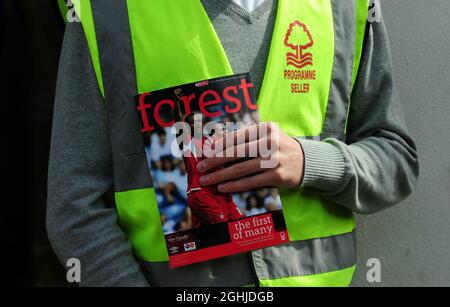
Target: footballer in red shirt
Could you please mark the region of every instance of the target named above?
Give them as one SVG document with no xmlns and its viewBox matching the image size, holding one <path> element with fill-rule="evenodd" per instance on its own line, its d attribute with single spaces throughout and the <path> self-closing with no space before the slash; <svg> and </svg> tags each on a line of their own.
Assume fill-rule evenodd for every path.
<svg viewBox="0 0 450 307">
<path fill-rule="evenodd" d="M 202 154 L 205 143 L 210 139 L 206 136 L 194 137 L 195 124 L 194 117 L 194 113 L 184 117 L 184 121 L 189 124 L 191 131 L 190 139 L 182 145 L 183 159 L 186 169 L 188 180 L 187 196 L 188 206 L 190 207 L 192 218 L 192 227 L 195 228 L 210 224 L 216 224 L 244 217 L 244 216 L 234 202 L 231 194 L 225 194 L 218 191 L 216 186 L 202 187 L 200 183 L 201 174 L 197 171 L 197 164 L 206 158 Z M 200 122 L 197 124 L 201 125 L 204 124 Z M 200 125 L 198 128 L 203 129 Z"/>
</svg>

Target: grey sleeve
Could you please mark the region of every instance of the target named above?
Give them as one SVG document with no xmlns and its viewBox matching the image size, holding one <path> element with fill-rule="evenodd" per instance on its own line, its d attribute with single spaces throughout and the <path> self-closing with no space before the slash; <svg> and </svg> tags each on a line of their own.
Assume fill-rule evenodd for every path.
<svg viewBox="0 0 450 307">
<path fill-rule="evenodd" d="M 130 245 L 117 223 L 117 215 L 115 210 L 106 208 L 102 198 L 108 190 L 112 188 L 112 164 L 108 133 L 106 126 L 106 115 L 105 106 L 98 87 L 89 52 L 81 24 L 72 23 L 67 26 L 60 62 L 56 94 L 48 178 L 47 228 L 50 241 L 58 257 L 64 265 L 69 258 L 78 258 L 81 263 L 81 286 L 148 286 L 147 280 L 133 256 Z"/>
<path fill-rule="evenodd" d="M 335 139 L 328 139 L 322 142 L 300 140 L 305 156 L 305 172 L 302 187 L 312 188 L 329 200 L 347 207 L 357 213 L 366 214 L 374 213 L 398 203 L 409 195 L 415 186 L 419 172 L 417 152 L 415 144 L 407 130 L 401 106 L 394 83 L 392 62 L 388 36 L 383 22 L 375 22 L 368 25 L 360 69 L 352 96 L 346 142 L 341 142 Z"/>
</svg>

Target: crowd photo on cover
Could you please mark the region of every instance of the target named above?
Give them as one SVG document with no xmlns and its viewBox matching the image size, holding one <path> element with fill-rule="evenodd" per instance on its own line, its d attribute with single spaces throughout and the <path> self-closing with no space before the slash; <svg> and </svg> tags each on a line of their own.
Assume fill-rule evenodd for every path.
<svg viewBox="0 0 450 307">
<path fill-rule="evenodd" d="M 174 152 L 173 142 L 175 142 L 177 137 L 171 127 L 166 127 L 154 131 L 146 137 L 146 154 L 152 177 L 164 234 L 170 234 L 175 232 L 188 230 L 210 224 L 225 222 L 239 218 L 251 216 L 281 209 L 281 201 L 276 188 L 264 188 L 241 193 L 229 194 L 220 193 L 214 188 L 205 188 L 200 186 L 198 182 L 200 174 L 196 174 L 196 155 L 186 155 L 185 151 L 190 150 L 195 153 L 195 144 L 189 143 L 179 147 L 180 152 Z M 248 125 L 258 121 L 258 112 L 244 112 L 242 113 L 228 114 L 220 118 L 215 118 L 214 122 L 228 123 L 235 123 L 239 122 Z M 182 120 L 193 126 L 193 113 L 189 116 L 184 116 Z M 209 136 L 203 136 L 204 140 Z M 203 146 L 203 140 L 199 146 Z"/>
</svg>

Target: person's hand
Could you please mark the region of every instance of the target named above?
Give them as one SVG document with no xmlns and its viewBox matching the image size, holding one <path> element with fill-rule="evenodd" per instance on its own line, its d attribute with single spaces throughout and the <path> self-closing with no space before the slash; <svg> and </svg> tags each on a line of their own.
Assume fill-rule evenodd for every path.
<svg viewBox="0 0 450 307">
<path fill-rule="evenodd" d="M 276 125 L 272 123 L 262 123 L 243 128 L 225 135 L 215 140 L 209 149 L 205 149 L 206 159 L 197 164 L 198 172 L 205 173 L 200 179 L 200 183 L 204 186 L 218 185 L 218 190 L 223 193 L 234 193 L 264 187 L 278 187 L 293 188 L 299 186 L 303 178 L 304 155 L 300 143 L 287 135 Z M 220 166 L 226 167 L 216 170 Z"/>
</svg>

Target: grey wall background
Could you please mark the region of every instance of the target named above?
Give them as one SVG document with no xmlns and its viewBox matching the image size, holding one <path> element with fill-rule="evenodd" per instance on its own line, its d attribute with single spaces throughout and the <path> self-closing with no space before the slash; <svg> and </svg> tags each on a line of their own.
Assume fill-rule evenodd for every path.
<svg viewBox="0 0 450 307">
<path fill-rule="evenodd" d="M 450 286 L 450 30 L 450 0 L 383 0 L 382 4 L 384 19 L 389 31 L 396 75 L 397 83 L 409 128 L 415 138 L 419 149 L 421 166 L 421 175 L 418 187 L 410 198 L 398 206 L 375 215 L 358 217 L 358 270 L 353 283 L 354 286 Z M 381 262 L 381 283 L 377 284 L 368 283 L 366 278 L 367 270 L 366 262 L 370 258 L 378 258 Z"/>
</svg>

